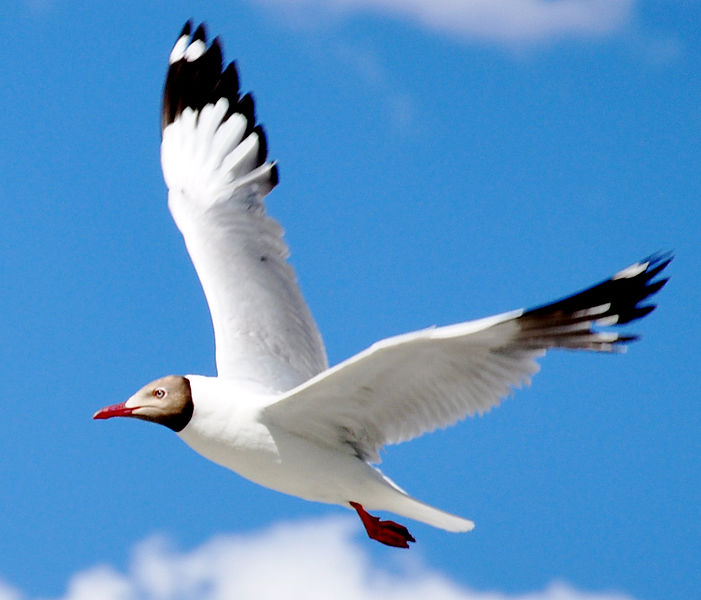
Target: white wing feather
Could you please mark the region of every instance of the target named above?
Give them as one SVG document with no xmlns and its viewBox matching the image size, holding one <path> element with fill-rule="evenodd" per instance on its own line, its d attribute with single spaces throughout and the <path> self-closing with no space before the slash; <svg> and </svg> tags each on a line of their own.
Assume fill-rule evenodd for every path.
<svg viewBox="0 0 701 600">
<path fill-rule="evenodd" d="M 173 49 L 164 97 L 161 155 L 164 177 L 169 189 L 169 208 L 181 232 L 207 298 L 215 334 L 218 377 L 247 380 L 269 391 L 287 390 L 317 374 L 327 366 L 322 340 L 297 284 L 295 275 L 287 260 L 289 252 L 280 225 L 265 214 L 264 197 L 277 183 L 276 165 L 265 161 L 265 140 L 262 128 L 255 126 L 251 96 L 238 97 L 238 79 L 233 64 L 222 74 L 221 51 L 217 39 L 205 50 L 204 30 L 201 26 L 191 38 L 188 24 Z"/>
<path fill-rule="evenodd" d="M 379 451 L 383 445 L 402 442 L 438 428 L 451 425 L 462 418 L 486 411 L 500 402 L 514 388 L 530 382 L 530 378 L 539 368 L 535 360 L 552 347 L 609 352 L 625 349 L 625 344 L 637 338 L 608 331 L 597 331 L 593 327 L 627 323 L 649 313 L 655 306 L 638 304 L 662 287 L 667 280 L 649 281 L 672 260 L 666 257 L 652 257 L 620 272 L 611 279 L 565 299 L 531 310 L 518 310 L 466 323 L 420 331 L 386 339 L 292 390 L 264 410 L 270 422 L 323 445 L 331 445 L 371 462 L 379 462 Z"/>
<path fill-rule="evenodd" d="M 510 388 L 526 383 L 539 368 L 534 359 L 545 354 L 543 349 L 504 348 L 519 330 L 513 321 L 522 310 L 478 321 L 445 327 L 428 329 L 385 339 L 303 384 L 266 409 L 266 415 L 275 423 L 322 444 L 331 444 L 371 462 L 380 462 L 379 451 L 383 445 L 403 442 L 435 429 L 452 425 L 462 418 L 487 411 L 509 393 Z"/>
</svg>

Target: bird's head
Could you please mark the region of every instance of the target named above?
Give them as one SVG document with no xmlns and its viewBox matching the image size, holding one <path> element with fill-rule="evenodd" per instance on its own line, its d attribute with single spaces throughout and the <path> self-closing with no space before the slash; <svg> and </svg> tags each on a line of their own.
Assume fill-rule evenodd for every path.
<svg viewBox="0 0 701 600">
<path fill-rule="evenodd" d="M 181 431 L 188 423 L 192 416 L 194 408 L 189 380 L 185 377 L 171 375 L 156 380 L 143 387 L 125 402 L 104 407 L 93 415 L 93 419 L 107 419 L 113 417 L 132 417 L 161 424 L 177 432 Z"/>
</svg>

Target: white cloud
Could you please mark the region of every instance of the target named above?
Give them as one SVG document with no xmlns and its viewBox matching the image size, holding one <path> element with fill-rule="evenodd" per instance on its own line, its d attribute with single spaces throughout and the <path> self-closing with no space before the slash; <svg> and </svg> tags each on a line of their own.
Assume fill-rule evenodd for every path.
<svg viewBox="0 0 701 600">
<path fill-rule="evenodd" d="M 7 585 L 0 581 L 0 600 L 21 600 L 21 596 L 18 592 Z"/>
<path fill-rule="evenodd" d="M 554 583 L 544 591 L 518 595 L 507 595 L 497 592 L 481 592 L 470 590 L 423 564 L 418 553 L 398 551 L 390 555 L 390 568 L 372 562 L 367 550 L 368 540 L 355 541 L 358 526 L 355 520 L 335 518 L 277 525 L 267 530 L 243 535 L 218 536 L 189 551 L 177 551 L 164 538 L 156 537 L 145 541 L 134 550 L 129 571 L 123 574 L 109 566 L 97 566 L 77 574 L 70 579 L 66 593 L 60 600 L 225 600 L 253 598 L 257 600 L 328 600 L 416 600 L 428 598 L 435 600 L 632 600 L 628 595 L 580 592 L 563 583 Z M 27 598 L 0 582 L 0 600 L 19 600 Z"/>
<path fill-rule="evenodd" d="M 320 12 L 343 14 L 359 12 L 373 12 L 389 15 L 416 22 L 430 29 L 451 34 L 465 39 L 514 44 L 533 43 L 568 37 L 588 37 L 606 35 L 625 27 L 631 20 L 635 0 L 259 0 L 259 2 L 276 6 L 288 12 L 306 12 L 312 18 L 317 18 Z"/>
</svg>

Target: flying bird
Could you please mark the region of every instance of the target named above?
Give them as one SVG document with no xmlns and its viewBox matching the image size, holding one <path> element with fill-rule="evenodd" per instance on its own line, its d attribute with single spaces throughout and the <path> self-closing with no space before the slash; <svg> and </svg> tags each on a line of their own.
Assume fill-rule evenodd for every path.
<svg viewBox="0 0 701 600">
<path fill-rule="evenodd" d="M 390 546 L 407 548 L 415 540 L 405 526 L 370 514 L 380 509 L 456 533 L 472 530 L 474 522 L 433 507 L 408 495 L 377 468 L 380 450 L 488 410 L 539 370 L 536 360 L 552 347 L 610 353 L 624 350 L 637 336 L 618 333 L 610 329 L 643 317 L 656 307 L 643 302 L 662 288 L 667 279 L 654 279 L 671 262 L 671 255 L 658 255 L 639 261 L 597 285 L 553 303 L 530 309 L 521 309 L 444 327 L 435 327 L 381 340 L 358 354 L 329 369 L 322 339 L 297 284 L 279 224 L 265 214 L 264 198 L 278 183 L 278 166 L 267 159 L 266 134 L 256 119 L 251 94 L 241 95 L 235 62 L 224 67 L 219 39 L 208 42 L 203 24 L 194 31 L 188 20 L 171 51 L 163 95 L 161 158 L 170 211 L 184 239 L 208 302 L 215 334 L 217 377 L 169 375 L 147 384 L 125 402 L 95 412 L 94 418 L 131 417 L 165 425 L 198 453 L 258 484 L 308 500 L 341 505 L 356 510 L 370 538 Z"/>
</svg>

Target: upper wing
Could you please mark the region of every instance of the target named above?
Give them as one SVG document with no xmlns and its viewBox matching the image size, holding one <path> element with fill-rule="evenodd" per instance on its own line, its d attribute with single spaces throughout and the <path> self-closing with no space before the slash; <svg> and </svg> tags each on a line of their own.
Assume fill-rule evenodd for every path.
<svg viewBox="0 0 701 600">
<path fill-rule="evenodd" d="M 340 448 L 373 462 L 379 460 L 378 452 L 382 445 L 402 442 L 434 429 L 447 426 L 466 416 L 484 412 L 497 404 L 515 387 L 528 382 L 539 367 L 534 361 L 552 347 L 607 352 L 626 349 L 624 344 L 637 338 L 608 331 L 596 331 L 593 327 L 621 324 L 643 317 L 654 309 L 654 305 L 639 305 L 643 300 L 661 289 L 667 280 L 650 281 L 671 262 L 669 257 L 651 257 L 618 273 L 608 280 L 563 300 L 530 310 L 518 310 L 470 322 L 415 332 L 383 340 L 289 392 L 280 400 L 265 409 L 266 418 L 272 423 L 319 443 Z"/>
<path fill-rule="evenodd" d="M 236 67 L 232 62 L 222 72 L 222 52 L 217 38 L 207 48 L 204 28 L 201 24 L 193 35 L 188 21 L 171 52 L 163 99 L 161 158 L 164 177 L 169 189 L 169 208 L 182 234 L 207 298 L 215 333 L 218 376 L 246 379 L 276 391 L 291 389 L 326 368 L 326 358 L 320 334 L 298 288 L 293 270 L 286 261 L 289 251 L 282 239 L 283 232 L 278 223 L 266 216 L 263 198 L 278 182 L 277 166 L 266 160 L 266 140 L 261 126 L 255 123 L 253 99 L 249 94 L 240 97 Z"/>
</svg>

